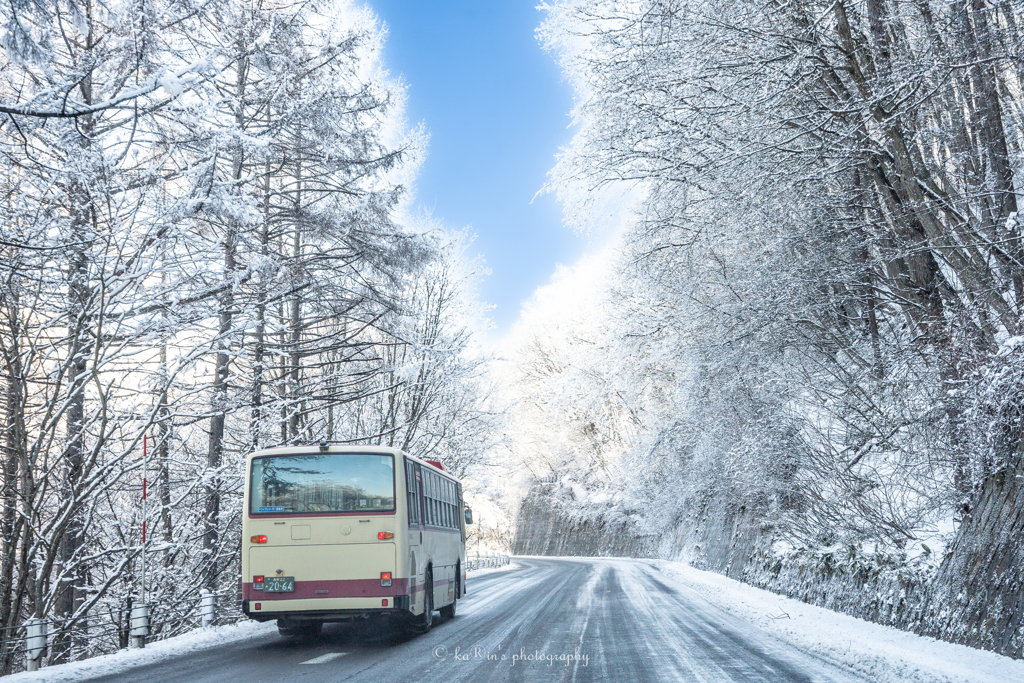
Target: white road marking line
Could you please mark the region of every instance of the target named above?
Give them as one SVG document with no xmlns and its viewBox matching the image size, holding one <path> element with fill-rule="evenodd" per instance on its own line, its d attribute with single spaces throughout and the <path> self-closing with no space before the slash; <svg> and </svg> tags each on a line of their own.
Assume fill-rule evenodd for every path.
<svg viewBox="0 0 1024 683">
<path fill-rule="evenodd" d="M 303 665 L 322 664 L 347 655 L 349 653 L 338 652 L 333 653 L 329 653 L 306 661 L 299 663 Z"/>
</svg>

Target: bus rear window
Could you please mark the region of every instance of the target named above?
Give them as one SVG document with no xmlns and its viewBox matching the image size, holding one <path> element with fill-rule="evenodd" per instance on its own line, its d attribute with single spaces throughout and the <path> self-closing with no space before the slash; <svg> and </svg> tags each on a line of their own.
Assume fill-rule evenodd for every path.
<svg viewBox="0 0 1024 683">
<path fill-rule="evenodd" d="M 333 513 L 350 512 L 394 511 L 395 507 L 394 457 L 390 455 L 340 453 L 259 456 L 252 461 L 250 500 L 250 514 Z"/>
</svg>

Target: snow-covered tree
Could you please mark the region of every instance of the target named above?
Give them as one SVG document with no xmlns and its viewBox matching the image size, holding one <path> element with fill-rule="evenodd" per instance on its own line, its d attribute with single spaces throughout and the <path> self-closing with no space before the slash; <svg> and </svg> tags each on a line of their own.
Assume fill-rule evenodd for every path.
<svg viewBox="0 0 1024 683">
<path fill-rule="evenodd" d="M 189 626 L 200 585 L 219 592 L 222 606 L 234 604 L 240 539 L 241 459 L 255 447 L 368 437 L 353 414 L 376 426 L 388 422 L 410 448 L 429 449 L 453 465 L 472 463 L 487 440 L 489 414 L 473 347 L 472 272 L 455 240 L 438 239 L 403 218 L 404 177 L 412 174 L 423 136 L 402 131 L 403 89 L 380 68 L 381 26 L 371 11 L 341 0 L 281 4 L 242 0 L 213 3 L 99 3 L 68 1 L 5 4 L 0 76 L 0 154 L 5 165 L 0 242 L 0 354 L 4 386 L 0 579 L 0 628 L 19 627 L 29 615 L 48 618 L 57 635 L 50 661 L 76 658 L 126 645 L 130 603 L 141 598 L 141 526 L 148 528 L 147 599 L 155 605 L 155 634 L 165 637 Z M 148 446 L 149 516 L 143 520 L 141 504 L 143 439 Z M 380 392 L 389 390 L 405 408 L 392 416 L 376 413 Z M 14 641 L 0 645 L 0 674 L 19 666 Z M 416 382 L 413 365 L 427 373 Z"/>
<path fill-rule="evenodd" d="M 626 188 L 643 195 L 601 308 L 608 328 L 600 351 L 575 342 L 559 353 L 573 360 L 599 351 L 611 374 L 558 369 L 580 395 L 601 396 L 607 430 L 616 405 L 639 417 L 618 445 L 614 495 L 647 502 L 648 513 L 669 528 L 716 497 L 759 511 L 790 544 L 812 546 L 875 544 L 901 552 L 976 510 L 1013 507 L 990 482 L 1019 466 L 1015 414 L 979 388 L 1005 371 L 1006 345 L 1020 335 L 1022 259 L 1015 184 L 1021 156 L 1021 7 L 1016 3 L 846 1 L 771 4 L 676 0 L 571 0 L 548 3 L 540 38 L 557 55 L 577 92 L 578 133 L 552 173 L 551 187 L 566 203 L 568 221 L 583 230 L 600 218 L 607 196 Z M 993 557 L 1014 558 L 1016 543 L 995 535 L 982 540 Z M 992 415 L 1002 436 L 975 427 L 978 414 Z M 578 460 L 589 463 L 596 450 L 581 441 Z M 983 624 L 965 640 L 986 641 Z M 1020 640 L 997 647 L 1020 652 Z"/>
</svg>

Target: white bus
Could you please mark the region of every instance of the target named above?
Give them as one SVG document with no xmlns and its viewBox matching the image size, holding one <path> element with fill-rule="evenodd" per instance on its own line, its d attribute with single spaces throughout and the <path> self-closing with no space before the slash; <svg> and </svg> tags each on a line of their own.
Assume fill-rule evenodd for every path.
<svg viewBox="0 0 1024 683">
<path fill-rule="evenodd" d="M 434 609 L 447 618 L 455 616 L 457 600 L 465 593 L 466 523 L 472 523 L 471 512 L 463 503 L 461 485 L 436 462 L 421 460 L 396 449 L 376 446 L 329 446 L 323 442 L 319 446 L 280 448 L 258 451 L 247 457 L 243 516 L 242 571 L 242 610 L 249 618 L 261 621 L 277 620 L 281 635 L 318 635 L 323 623 L 384 616 L 417 633 L 431 628 Z"/>
</svg>

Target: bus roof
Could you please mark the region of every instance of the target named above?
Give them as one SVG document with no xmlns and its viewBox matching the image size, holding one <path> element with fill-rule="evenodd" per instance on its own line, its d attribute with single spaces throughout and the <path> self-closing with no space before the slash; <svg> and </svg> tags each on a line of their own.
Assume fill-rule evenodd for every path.
<svg viewBox="0 0 1024 683">
<path fill-rule="evenodd" d="M 252 452 L 245 457 L 247 461 L 258 456 L 295 454 L 326 453 L 376 453 L 407 457 L 457 482 L 456 478 L 445 469 L 439 468 L 430 461 L 409 454 L 397 448 L 369 444 L 357 445 L 334 445 L 328 444 L 326 450 L 319 444 L 308 444 L 310 445 L 267 448 Z"/>
</svg>

